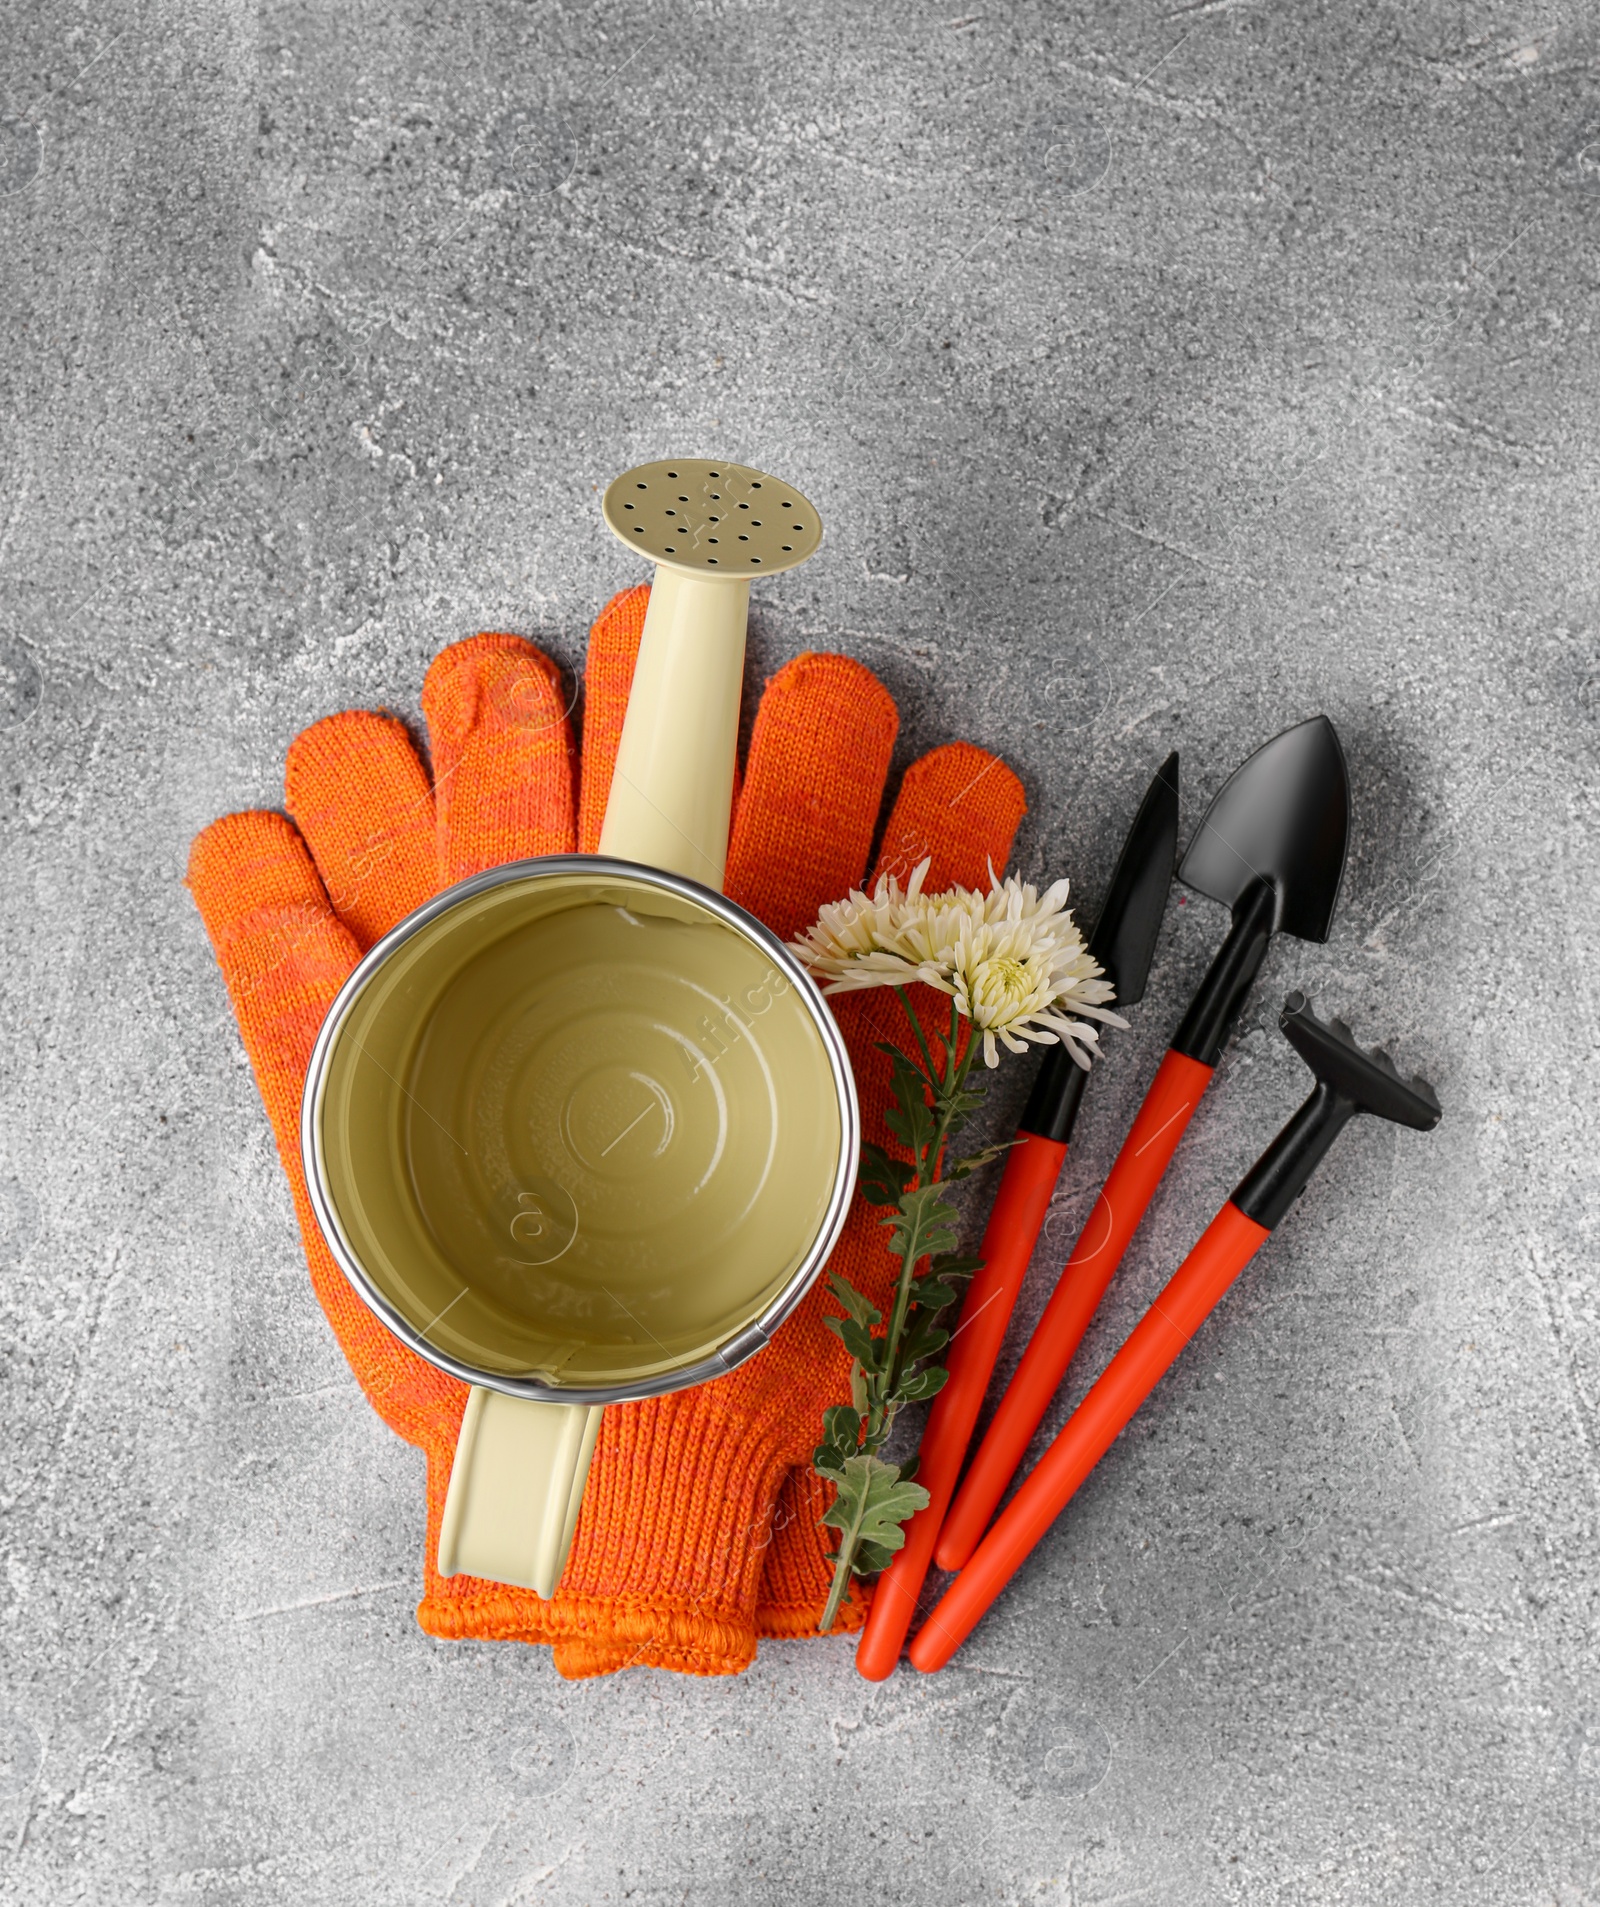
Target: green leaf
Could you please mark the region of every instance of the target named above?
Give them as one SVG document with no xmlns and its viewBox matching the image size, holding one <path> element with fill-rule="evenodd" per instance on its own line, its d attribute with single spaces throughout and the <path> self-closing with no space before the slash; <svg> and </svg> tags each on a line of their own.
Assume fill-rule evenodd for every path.
<svg viewBox="0 0 1600 1907">
<path fill-rule="evenodd" d="M 858 1544 L 855 1560 L 855 1572 L 861 1574 L 876 1574 L 887 1568 L 894 1553 L 887 1547 L 871 1541 L 862 1541 Z"/>
<path fill-rule="evenodd" d="M 859 1451 L 862 1415 L 849 1405 L 829 1406 L 824 1412 L 823 1427 L 823 1442 L 813 1451 L 813 1468 L 821 1475 L 836 1480 L 843 1472 L 846 1462 Z"/>
<path fill-rule="evenodd" d="M 946 1175 L 952 1182 L 963 1179 L 1000 1157 L 1019 1141 L 1012 1140 L 986 1147 L 947 1166 Z"/>
<path fill-rule="evenodd" d="M 885 1110 L 885 1124 L 891 1133 L 910 1151 L 920 1154 L 932 1137 L 932 1119 L 924 1121 L 895 1104 Z"/>
<path fill-rule="evenodd" d="M 929 1269 L 932 1276 L 943 1279 L 967 1277 L 983 1267 L 987 1261 L 981 1254 L 952 1252 L 938 1255 L 934 1258 Z"/>
<path fill-rule="evenodd" d="M 853 1318 L 837 1318 L 829 1316 L 823 1319 L 824 1326 L 838 1337 L 859 1365 L 867 1372 L 875 1371 L 886 1340 L 874 1338 L 866 1328 Z"/>
<path fill-rule="evenodd" d="M 861 1143 L 863 1170 L 869 1163 L 881 1173 L 884 1179 L 902 1185 L 909 1183 L 914 1176 L 913 1167 L 908 1163 L 897 1159 L 884 1148 L 869 1140 Z"/>
<path fill-rule="evenodd" d="M 913 1058 L 903 1048 L 885 1041 L 879 1047 L 890 1059 L 892 1075 L 898 1088 L 908 1096 L 919 1096 L 925 1103 L 929 1090 L 929 1080 Z"/>
<path fill-rule="evenodd" d="M 954 1289 L 937 1280 L 924 1279 L 916 1282 L 912 1289 L 912 1304 L 908 1320 L 922 1329 L 932 1328 L 941 1321 L 955 1293 Z"/>
<path fill-rule="evenodd" d="M 903 1365 L 908 1368 L 943 1350 L 950 1340 L 950 1334 L 936 1324 L 932 1313 L 913 1314 L 902 1337 L 901 1356 Z"/>
<path fill-rule="evenodd" d="M 955 1089 L 941 1092 L 939 1099 L 940 1108 L 946 1119 L 948 1131 L 953 1131 L 964 1125 L 983 1105 L 985 1097 L 983 1090 L 959 1085 Z"/>
<path fill-rule="evenodd" d="M 892 1248 L 903 1261 L 914 1261 L 926 1255 L 953 1251 L 957 1243 L 956 1225 L 959 1217 L 954 1208 L 944 1199 L 942 1182 L 914 1187 L 901 1194 L 898 1216 L 888 1221 Z"/>
<path fill-rule="evenodd" d="M 915 1263 L 953 1243 L 955 1236 L 954 1231 L 942 1225 L 932 1229 L 926 1229 L 914 1222 L 908 1222 L 903 1218 L 890 1223 L 890 1243 L 895 1255 L 904 1263 L 908 1261 Z"/>
<path fill-rule="evenodd" d="M 830 1272 L 829 1279 L 830 1288 L 849 1316 L 869 1330 L 883 1321 L 880 1312 L 838 1272 Z"/>
<path fill-rule="evenodd" d="M 943 1388 L 948 1378 L 948 1371 L 941 1366 L 928 1366 L 902 1379 L 897 1392 L 899 1401 L 906 1402 L 920 1401 L 933 1397 Z"/>
<path fill-rule="evenodd" d="M 986 1262 L 980 1257 L 955 1253 L 943 1253 L 933 1257 L 925 1274 L 911 1283 L 912 1302 L 925 1312 L 939 1312 L 954 1301 L 959 1294 L 959 1286 Z"/>
<path fill-rule="evenodd" d="M 885 1121 L 890 1131 L 915 1156 L 919 1156 L 935 1134 L 935 1114 L 928 1102 L 928 1083 L 919 1068 L 899 1049 L 882 1042 L 879 1048 L 889 1056 L 891 1067 L 891 1087 L 894 1104 L 886 1112 Z"/>
<path fill-rule="evenodd" d="M 862 1144 L 858 1179 L 862 1195 L 869 1203 L 882 1206 L 896 1206 L 902 1192 L 915 1176 L 912 1166 L 892 1157 L 884 1148 L 869 1141 Z"/>
<path fill-rule="evenodd" d="M 931 1184 L 912 1187 L 901 1195 L 901 1210 L 909 1217 L 913 1217 L 929 1232 L 936 1228 L 954 1227 L 958 1217 L 956 1209 L 945 1196 L 946 1186 L 941 1180 Z M 953 1243 L 949 1245 L 926 1246 L 929 1251 L 949 1251 L 954 1249 Z"/>
<path fill-rule="evenodd" d="M 929 1502 L 929 1494 L 922 1486 L 902 1480 L 898 1467 L 873 1456 L 861 1455 L 848 1459 L 837 1481 L 837 1498 L 821 1520 L 842 1533 L 840 1554 L 855 1557 L 863 1543 L 889 1554 L 899 1550 L 904 1544 L 903 1523 Z"/>
</svg>

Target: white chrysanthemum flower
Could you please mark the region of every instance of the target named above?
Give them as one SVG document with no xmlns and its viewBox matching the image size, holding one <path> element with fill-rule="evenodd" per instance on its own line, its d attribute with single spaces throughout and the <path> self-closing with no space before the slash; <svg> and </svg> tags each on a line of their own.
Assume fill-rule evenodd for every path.
<svg viewBox="0 0 1600 1907">
<path fill-rule="evenodd" d="M 1123 1027 L 1127 1022 L 1105 1008 L 1114 991 L 1089 953 L 1066 905 L 1068 882 L 1057 881 L 1044 894 L 1012 877 L 1002 882 L 992 869 L 989 893 L 959 887 L 931 896 L 921 892 L 929 863 L 924 860 L 903 892 L 892 877 L 881 878 L 871 897 L 855 890 L 846 900 L 823 907 L 817 923 L 793 945 L 829 994 L 919 980 L 949 995 L 981 1041 L 986 1066 L 998 1065 L 1000 1043 L 1019 1053 L 1031 1043 L 1061 1042 L 1085 1069 L 1099 1033 L 1087 1018 Z"/>
<path fill-rule="evenodd" d="M 829 994 L 887 985 L 902 985 L 920 978 L 916 964 L 899 949 L 900 920 L 908 906 L 921 905 L 921 884 L 929 865 L 926 860 L 915 870 L 908 888 L 903 891 L 893 876 L 881 876 L 871 897 L 857 888 L 841 901 L 824 904 L 815 923 L 790 945 L 816 976 L 825 981 L 824 991 Z"/>
</svg>

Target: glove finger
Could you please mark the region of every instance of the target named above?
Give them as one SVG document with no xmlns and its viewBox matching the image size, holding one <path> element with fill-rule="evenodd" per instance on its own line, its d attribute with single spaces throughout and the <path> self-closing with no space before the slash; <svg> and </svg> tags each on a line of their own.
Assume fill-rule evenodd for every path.
<svg viewBox="0 0 1600 1907">
<path fill-rule="evenodd" d="M 786 940 L 808 925 L 825 902 L 838 898 L 862 881 L 898 728 L 898 714 L 891 695 L 869 669 L 847 657 L 807 653 L 791 662 L 769 682 L 756 714 L 744 783 L 733 824 L 724 890 Z"/>
<path fill-rule="evenodd" d="M 581 782 L 577 835 L 579 852 L 594 853 L 597 849 L 650 594 L 648 585 L 639 585 L 614 595 L 592 626 L 586 659 Z"/>
<path fill-rule="evenodd" d="M 1018 825 L 1026 812 L 1026 799 L 1019 779 L 1001 758 L 975 745 L 959 741 L 935 749 L 912 764 L 905 774 L 885 831 L 874 879 L 890 873 L 904 883 L 924 857 L 932 860 L 924 886 L 929 893 L 955 885 L 988 887 L 990 865 L 1003 874 Z"/>
<path fill-rule="evenodd" d="M 224 816 L 202 831 L 191 847 L 187 879 L 215 951 L 252 1066 L 282 1148 L 286 1137 L 297 1132 L 301 1092 L 311 1049 L 327 1008 L 360 955 L 355 939 L 333 913 L 306 846 L 291 823 L 276 813 L 250 812 Z M 292 1165 L 300 1166 L 296 1138 Z"/>
<path fill-rule="evenodd" d="M 923 890 L 932 893 L 957 885 L 986 889 L 991 870 L 1004 871 L 1018 825 L 1027 811 L 1022 782 L 999 756 L 960 740 L 928 752 L 906 771 L 881 843 L 873 882 L 888 874 L 905 883 L 923 859 L 930 862 Z M 888 1103 L 889 1063 L 871 1044 L 882 1039 L 901 1046 L 909 1033 L 900 1004 L 887 989 L 877 989 L 835 1003 L 848 1009 L 839 1015 L 861 1083 L 864 1130 L 872 1133 Z M 910 998 L 931 1040 L 943 1041 L 949 1029 L 949 1000 L 930 988 L 910 988 Z M 958 1034 L 958 1046 L 965 1040 L 965 1023 Z"/>
<path fill-rule="evenodd" d="M 446 884 L 515 859 L 571 851 L 574 839 L 572 740 L 560 671 L 542 652 L 519 636 L 484 633 L 444 649 L 429 668 L 421 697 L 432 749 L 440 881 Z"/>
<path fill-rule="evenodd" d="M 310 855 L 295 828 L 279 814 L 252 812 L 225 816 L 201 832 L 191 848 L 187 880 L 215 951 L 293 1195 L 316 1295 L 364 1392 L 392 1427 L 410 1442 L 425 1444 L 441 1420 L 458 1421 L 467 1388 L 412 1354 L 360 1301 L 332 1258 L 310 1208 L 300 1151 L 299 1120 L 306 1065 L 327 1009 L 360 955 L 355 938 L 331 910 Z"/>
<path fill-rule="evenodd" d="M 324 889 L 335 911 L 363 951 L 432 894 L 438 884 L 434 800 L 427 776 L 404 725 L 395 717 L 368 711 L 347 711 L 321 720 L 298 735 L 289 748 L 285 766 L 286 804 L 311 852 Z"/>
<path fill-rule="evenodd" d="M 925 858 L 930 864 L 923 888 L 930 893 L 956 885 L 987 888 L 990 868 L 1003 871 L 1027 804 L 1020 780 L 1000 758 L 972 744 L 958 741 L 930 751 L 906 770 L 881 845 L 873 881 L 890 874 L 904 883 Z M 864 1132 L 870 1137 L 881 1137 L 882 1115 L 888 1104 L 890 1071 L 886 1057 L 875 1050 L 877 1041 L 903 1046 L 910 1035 L 899 1000 L 886 988 L 835 998 L 834 1008 L 852 1055 L 861 1097 Z M 941 1042 L 949 1029 L 949 1003 L 943 994 L 915 985 L 909 995 L 930 1038 Z"/>
</svg>

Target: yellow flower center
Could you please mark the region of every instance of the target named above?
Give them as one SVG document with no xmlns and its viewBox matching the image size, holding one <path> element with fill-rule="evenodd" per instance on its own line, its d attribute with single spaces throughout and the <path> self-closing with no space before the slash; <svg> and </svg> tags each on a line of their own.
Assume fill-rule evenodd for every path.
<svg viewBox="0 0 1600 1907">
<path fill-rule="evenodd" d="M 981 962 L 973 975 L 971 995 L 977 1017 L 986 1025 L 1002 1027 L 1026 1009 L 1035 992 L 1036 976 L 1029 962 L 1010 955 L 992 957 Z"/>
<path fill-rule="evenodd" d="M 1012 956 L 1004 956 L 991 963 L 1002 988 L 1009 993 L 1016 994 L 1027 990 L 1031 985 L 1025 964 Z"/>
</svg>

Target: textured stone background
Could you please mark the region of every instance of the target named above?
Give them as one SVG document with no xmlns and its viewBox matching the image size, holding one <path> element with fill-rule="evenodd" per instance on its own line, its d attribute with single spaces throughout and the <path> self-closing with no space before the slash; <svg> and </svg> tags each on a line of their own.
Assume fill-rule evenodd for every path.
<svg viewBox="0 0 1600 1907">
<path fill-rule="evenodd" d="M 0 1169 L 1 1899 L 17 1903 L 805 1902 L 1572 1903 L 1600 1899 L 1600 1322 L 1596 1308 L 1596 239 L 1600 232 L 1600 36 L 1592 9 L 1500 1 L 879 9 L 706 0 L 676 6 L 7 4 L 1 34 L 0 782 L 4 843 Z M 671 448 L 727 452 L 790 472 L 826 513 L 823 555 L 759 596 L 751 679 L 806 645 L 844 648 L 881 671 L 906 711 L 902 756 L 963 731 L 1007 753 L 1031 790 L 1021 864 L 1071 874 L 1092 901 L 1153 763 L 1181 745 L 1189 816 L 1248 745 L 1319 707 L 1339 722 L 1355 777 L 1357 824 L 1342 913 L 1328 948 L 1284 944 L 1073 1382 L 1094 1370 L 1302 1089 L 1274 1010 L 1298 983 L 1435 1080 L 1448 1112 L 1435 1138 L 1358 1129 L 949 1673 L 867 1686 L 844 1643 L 769 1645 L 742 1681 L 700 1684 L 652 1673 L 569 1687 L 538 1651 L 438 1645 L 416 1630 L 421 1464 L 367 1413 L 311 1300 L 265 1126 L 181 872 L 189 837 L 226 808 L 279 801 L 282 750 L 299 725 L 348 703 L 410 708 L 433 650 L 481 626 L 523 629 L 576 666 L 590 615 L 634 571 L 597 521 L 595 485 Z M 1203 900 L 1173 909 L 1147 1003 L 1096 1087 L 1023 1311 L 1035 1312 L 1223 918 Z"/>
</svg>

